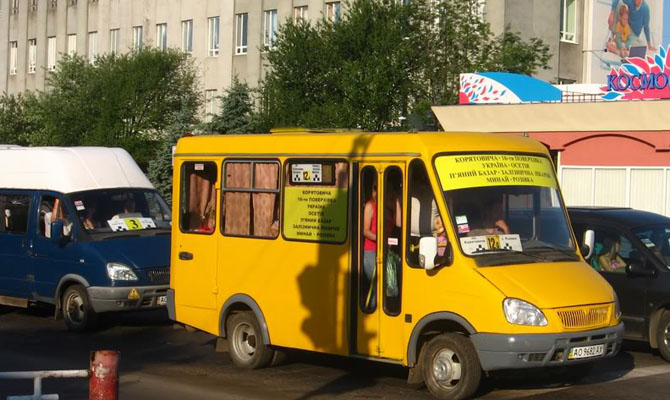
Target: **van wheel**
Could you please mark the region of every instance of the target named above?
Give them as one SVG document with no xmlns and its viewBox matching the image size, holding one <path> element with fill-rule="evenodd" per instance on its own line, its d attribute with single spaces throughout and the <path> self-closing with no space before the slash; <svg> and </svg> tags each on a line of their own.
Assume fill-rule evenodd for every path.
<svg viewBox="0 0 670 400">
<path fill-rule="evenodd" d="M 227 332 L 229 344 L 229 350 L 232 361 L 235 366 L 248 369 L 257 369 L 269 366 L 273 359 L 274 351 L 263 343 L 260 327 L 253 313 L 249 312 L 240 312 L 234 314 L 227 319 Z"/>
<path fill-rule="evenodd" d="M 65 322 L 69 330 L 74 331 L 83 331 L 91 329 L 96 325 L 97 315 L 92 308 L 85 288 L 81 285 L 77 284 L 67 288 L 62 298 L 62 311 Z"/>
<path fill-rule="evenodd" d="M 657 340 L 659 351 L 661 355 L 666 361 L 670 362 L 670 310 L 666 310 L 662 315 L 659 322 L 657 329 Z"/>
<path fill-rule="evenodd" d="M 463 399 L 472 395 L 478 387 L 481 379 L 481 367 L 474 347 L 467 337 L 454 333 L 447 333 L 436 336 L 426 344 L 423 362 L 423 373 L 425 383 L 431 394 L 440 399 L 455 400 Z"/>
</svg>

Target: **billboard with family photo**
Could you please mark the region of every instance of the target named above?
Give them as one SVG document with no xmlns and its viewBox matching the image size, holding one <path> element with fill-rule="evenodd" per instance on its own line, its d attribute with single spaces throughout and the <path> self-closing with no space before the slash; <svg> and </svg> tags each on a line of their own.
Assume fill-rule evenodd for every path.
<svg viewBox="0 0 670 400">
<path fill-rule="evenodd" d="M 619 68 L 628 58 L 653 56 L 661 46 L 666 48 L 670 42 L 670 0 L 595 0 L 593 3 L 591 32 L 593 55 L 590 82 L 597 83 L 605 83 L 612 68 Z"/>
</svg>

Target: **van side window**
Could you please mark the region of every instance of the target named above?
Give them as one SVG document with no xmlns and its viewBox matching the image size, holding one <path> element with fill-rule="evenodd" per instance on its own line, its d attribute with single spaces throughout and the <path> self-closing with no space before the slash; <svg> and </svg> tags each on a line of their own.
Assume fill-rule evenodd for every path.
<svg viewBox="0 0 670 400">
<path fill-rule="evenodd" d="M 253 161 L 225 161 L 223 167 L 223 174 L 222 202 L 223 206 L 222 225 L 224 235 L 235 236 L 248 236 L 270 238 L 277 238 L 279 231 L 279 162 L 274 160 L 255 160 Z"/>
<path fill-rule="evenodd" d="M 182 183 L 180 199 L 180 227 L 182 232 L 211 234 L 214 232 L 216 224 L 216 193 L 217 171 L 216 163 L 212 162 L 199 162 L 185 162 L 182 166 Z"/>
<path fill-rule="evenodd" d="M 43 237 L 50 238 L 51 236 L 51 223 L 61 219 L 64 222 L 63 229 L 63 235 L 68 236 L 71 234 L 72 228 L 72 221 L 69 216 L 67 210 L 61 199 L 54 196 L 42 196 L 40 200 L 39 217 L 38 225 L 39 235 Z"/>
<path fill-rule="evenodd" d="M 27 229 L 28 218 L 30 206 L 30 196 L 24 195 L 18 195 L 0 194 L 0 232 L 15 233 L 25 233 Z"/>
<path fill-rule="evenodd" d="M 433 236 L 438 238 L 438 255 L 444 254 L 446 242 L 446 233 L 444 227 L 443 220 L 440 216 L 437 208 L 434 194 L 427 173 L 424 163 L 419 160 L 413 160 L 410 165 L 408 174 L 409 178 L 409 204 L 407 210 L 407 227 L 408 231 L 406 252 L 408 265 L 416 268 L 420 268 L 419 259 L 419 242 L 421 237 Z"/>
<path fill-rule="evenodd" d="M 347 239 L 349 167 L 347 162 L 336 160 L 290 160 L 285 166 L 284 212 L 283 234 L 286 239 L 327 243 L 343 243 Z"/>
</svg>

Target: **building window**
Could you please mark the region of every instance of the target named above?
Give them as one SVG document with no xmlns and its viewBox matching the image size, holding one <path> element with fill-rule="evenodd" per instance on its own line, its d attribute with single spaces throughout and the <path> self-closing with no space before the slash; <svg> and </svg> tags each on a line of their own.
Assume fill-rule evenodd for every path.
<svg viewBox="0 0 670 400">
<path fill-rule="evenodd" d="M 29 39 L 28 42 L 28 73 L 33 75 L 36 71 L 37 55 L 37 43 L 36 39 Z"/>
<path fill-rule="evenodd" d="M 69 56 L 73 56 L 76 54 L 77 48 L 77 41 L 76 34 L 69 34 L 68 36 L 68 40 L 67 53 Z"/>
<path fill-rule="evenodd" d="M 88 39 L 88 57 L 89 63 L 93 65 L 95 64 L 95 60 L 98 54 L 98 41 L 97 32 L 89 32 Z"/>
<path fill-rule="evenodd" d="M 19 11 L 19 0 L 13 0 L 12 2 L 12 6 L 10 11 L 12 15 L 17 15 Z"/>
<path fill-rule="evenodd" d="M 143 27 L 141 26 L 136 26 L 134 27 L 133 28 L 133 49 L 134 51 L 138 51 L 142 50 L 143 36 Z"/>
<path fill-rule="evenodd" d="M 32 12 L 36 12 L 38 8 L 38 0 L 31 0 L 31 10 Z"/>
<path fill-rule="evenodd" d="M 218 114 L 218 101 L 217 92 L 216 88 L 211 90 L 205 90 L 205 122 L 211 122 L 213 116 Z"/>
<path fill-rule="evenodd" d="M 49 37 L 47 40 L 47 48 L 48 46 L 47 55 L 47 71 L 55 71 L 56 69 L 57 56 L 56 37 Z"/>
<path fill-rule="evenodd" d="M 247 54 L 247 41 L 248 19 L 248 13 L 236 14 L 236 54 Z"/>
<path fill-rule="evenodd" d="M 186 54 L 192 55 L 193 51 L 193 20 L 186 20 L 182 22 L 182 49 Z"/>
<path fill-rule="evenodd" d="M 297 22 L 302 21 L 306 21 L 308 18 L 308 7 L 306 6 L 300 6 L 298 7 L 294 7 L 294 21 Z"/>
<path fill-rule="evenodd" d="M 18 50 L 18 43 L 19 42 L 15 41 L 10 42 L 9 66 L 9 74 L 12 75 L 16 75 L 17 73 Z"/>
<path fill-rule="evenodd" d="M 110 32 L 110 49 L 109 49 L 111 54 L 118 54 L 119 48 L 119 40 L 120 30 L 118 29 L 111 29 Z"/>
<path fill-rule="evenodd" d="M 259 160 L 257 161 L 225 161 L 223 167 L 222 210 L 222 222 L 223 234 L 228 236 L 247 236 L 269 238 L 276 238 L 279 233 L 279 162 L 271 160 Z"/>
<path fill-rule="evenodd" d="M 211 57 L 218 56 L 219 52 L 219 36 L 220 24 L 219 17 L 208 17 L 208 55 Z"/>
<path fill-rule="evenodd" d="M 277 31 L 277 10 L 266 10 L 264 13 L 264 48 L 267 49 L 273 47 L 276 41 Z"/>
<path fill-rule="evenodd" d="M 157 48 L 161 50 L 167 50 L 167 26 L 166 22 L 161 24 L 157 24 L 156 27 L 156 38 L 157 42 L 156 43 Z"/>
<path fill-rule="evenodd" d="M 68 2 L 70 6 L 76 6 L 78 1 L 76 0 L 69 0 Z"/>
<path fill-rule="evenodd" d="M 562 0 L 561 3 L 560 8 L 561 26 L 560 37 L 562 41 L 572 42 L 576 42 L 576 0 Z"/>
<path fill-rule="evenodd" d="M 326 3 L 326 19 L 333 23 L 338 22 L 340 18 L 340 8 L 341 4 L 338 0 L 337 2 L 334 2 Z"/>
</svg>

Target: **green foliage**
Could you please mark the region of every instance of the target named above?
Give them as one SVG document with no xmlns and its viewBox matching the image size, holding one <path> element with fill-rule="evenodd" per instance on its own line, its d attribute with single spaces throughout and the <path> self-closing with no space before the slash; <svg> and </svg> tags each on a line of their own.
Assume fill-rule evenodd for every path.
<svg viewBox="0 0 670 400">
<path fill-rule="evenodd" d="M 31 101 L 30 94 L 23 95 L 19 94 L 17 95 L 3 95 L 0 99 L 0 144 L 5 144 L 28 145 L 27 135 L 33 128 L 27 113 L 27 104 Z"/>
<path fill-rule="evenodd" d="M 219 97 L 221 104 L 221 111 L 218 115 L 213 115 L 211 122 L 204 125 L 204 130 L 208 132 L 221 134 L 236 133 L 254 133 L 267 132 L 258 113 L 255 109 L 253 96 L 254 90 L 250 89 L 247 83 L 242 83 L 235 77 L 230 87 L 225 90 L 223 95 Z"/>
<path fill-rule="evenodd" d="M 28 142 L 33 145 L 55 145 L 70 146 L 79 145 L 118 146 L 127 149 L 141 165 L 145 165 L 153 155 L 165 129 L 178 121 L 178 115 L 186 115 L 187 122 L 195 122 L 199 100 L 195 70 L 186 55 L 176 50 L 161 51 L 149 48 L 141 51 L 119 55 L 107 54 L 96 59 L 95 66 L 80 56 L 65 56 L 48 79 L 50 90 L 39 93 L 31 109 L 31 117 L 37 129 L 30 134 Z"/>
<path fill-rule="evenodd" d="M 359 127 L 368 130 L 391 130 L 401 128 L 435 128 L 435 123 L 426 105 L 456 104 L 458 99 L 459 74 L 470 72 L 497 71 L 532 74 L 539 68 L 546 68 L 550 57 L 547 45 L 535 37 L 527 43 L 508 29 L 498 37 L 493 36 L 489 24 L 477 14 L 478 0 L 447 0 L 437 3 L 431 0 L 413 0 L 407 3 L 394 0 L 357 0 L 344 3 L 342 19 L 335 23 L 323 20 L 315 24 L 287 21 L 280 27 L 276 44 L 267 54 L 268 70 L 262 103 L 270 121 L 276 126 L 334 127 L 340 128 Z M 404 126 L 398 125 L 404 119 Z"/>
<path fill-rule="evenodd" d="M 346 10 L 343 19 L 335 23 L 323 20 L 316 24 L 286 22 L 280 30 L 276 45 L 267 55 L 271 68 L 266 79 L 267 92 L 273 120 L 279 126 L 336 127 L 344 128 L 357 127 L 372 130 L 391 129 L 392 125 L 406 110 L 408 97 L 421 91 L 420 79 L 421 67 L 426 57 L 425 26 L 430 20 L 430 14 L 423 1 L 413 1 L 405 6 L 394 0 L 358 0 L 345 4 Z"/>
<path fill-rule="evenodd" d="M 171 205 L 172 201 L 172 193 L 173 161 L 172 156 L 173 146 L 176 146 L 178 139 L 187 133 L 191 133 L 194 128 L 192 117 L 189 111 L 190 106 L 184 106 L 176 115 L 176 121 L 166 128 L 162 135 L 159 143 L 153 156 L 148 165 L 147 176 L 154 185 L 164 199 Z"/>
</svg>

